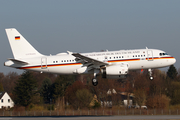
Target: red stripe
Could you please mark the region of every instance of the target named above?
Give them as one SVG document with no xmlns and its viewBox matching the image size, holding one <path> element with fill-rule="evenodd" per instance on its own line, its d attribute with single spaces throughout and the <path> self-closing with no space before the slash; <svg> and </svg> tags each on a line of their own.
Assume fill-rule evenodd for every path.
<svg viewBox="0 0 180 120">
<path fill-rule="evenodd" d="M 47 67 L 51 67 L 64 66 L 77 65 L 81 65 L 81 63 L 71 63 L 69 64 L 61 64 L 49 65 L 48 64 Z M 39 66 L 35 66 L 23 67 L 17 68 L 20 69 L 28 69 L 37 68 L 41 68 L 41 66 L 40 64 Z M 45 66 L 47 65 L 43 65 L 42 67 Z"/>
<path fill-rule="evenodd" d="M 47 67 L 51 67 L 64 66 L 77 65 L 81 65 L 81 63 L 70 63 L 66 64 L 59 64 L 51 65 L 47 65 Z M 108 61 L 108 63 L 113 62 L 122 62 L 135 61 L 140 61 L 140 59 L 125 59 L 123 60 L 114 60 Z M 41 65 L 37 66 L 35 66 L 23 67 L 17 68 L 20 69 L 28 69 L 37 68 L 41 68 Z M 160 57 L 162 58 L 157 57 L 155 58 L 154 57 L 153 59 L 156 59 L 156 60 L 159 59 L 174 59 L 174 57 Z M 153 60 L 152 59 L 152 58 L 150 58 L 149 59 L 149 60 Z M 147 57 L 146 59 L 147 61 L 148 59 Z M 44 66 L 43 64 L 42 68 Z"/>
<path fill-rule="evenodd" d="M 107 61 L 110 62 L 118 62 L 131 61 L 139 61 L 141 59 L 126 59 L 122 60 L 117 60 Z"/>
</svg>

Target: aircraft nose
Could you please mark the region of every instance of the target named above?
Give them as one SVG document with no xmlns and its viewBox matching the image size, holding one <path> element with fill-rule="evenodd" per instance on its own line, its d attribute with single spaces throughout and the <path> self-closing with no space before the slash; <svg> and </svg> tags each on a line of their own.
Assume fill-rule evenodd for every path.
<svg viewBox="0 0 180 120">
<path fill-rule="evenodd" d="M 173 56 L 171 60 L 170 58 L 170 61 L 169 61 L 171 65 L 175 64 L 176 62 L 176 60 Z"/>
<path fill-rule="evenodd" d="M 173 57 L 175 59 L 172 59 L 172 64 L 175 64 L 176 63 L 176 59 Z"/>
<path fill-rule="evenodd" d="M 170 56 L 168 60 L 167 58 L 167 64 L 165 65 L 169 66 L 175 64 L 176 60 L 175 58 L 171 56 L 171 58 Z"/>
</svg>

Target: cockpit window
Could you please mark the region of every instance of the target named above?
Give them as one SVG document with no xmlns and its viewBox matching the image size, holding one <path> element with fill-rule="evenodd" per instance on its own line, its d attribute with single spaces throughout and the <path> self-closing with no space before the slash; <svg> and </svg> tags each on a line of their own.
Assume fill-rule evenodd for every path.
<svg viewBox="0 0 180 120">
<path fill-rule="evenodd" d="M 161 53 L 158 55 L 162 56 L 169 55 L 166 53 Z"/>
</svg>

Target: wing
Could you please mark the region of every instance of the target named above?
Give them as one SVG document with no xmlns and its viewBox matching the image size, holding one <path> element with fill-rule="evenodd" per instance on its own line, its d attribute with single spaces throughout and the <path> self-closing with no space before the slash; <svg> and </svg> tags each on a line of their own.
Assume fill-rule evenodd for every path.
<svg viewBox="0 0 180 120">
<path fill-rule="evenodd" d="M 76 60 L 83 64 L 85 66 L 94 68 L 98 68 L 102 67 L 106 65 L 110 65 L 109 64 L 95 59 L 82 55 L 78 53 L 73 53 L 72 55 L 76 57 Z"/>
</svg>

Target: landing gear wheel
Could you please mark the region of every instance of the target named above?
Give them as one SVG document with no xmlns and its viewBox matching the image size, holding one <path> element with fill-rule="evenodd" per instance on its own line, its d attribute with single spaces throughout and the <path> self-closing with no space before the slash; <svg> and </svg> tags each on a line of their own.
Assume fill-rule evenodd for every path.
<svg viewBox="0 0 180 120">
<path fill-rule="evenodd" d="M 152 69 L 148 69 L 149 75 L 150 77 L 148 78 L 152 81 L 154 79 L 152 75 Z"/>
<path fill-rule="evenodd" d="M 95 86 L 99 85 L 98 84 L 98 80 L 95 78 L 92 79 L 92 84 Z"/>
<path fill-rule="evenodd" d="M 153 76 L 150 76 L 149 79 L 152 80 L 153 80 Z"/>
</svg>

